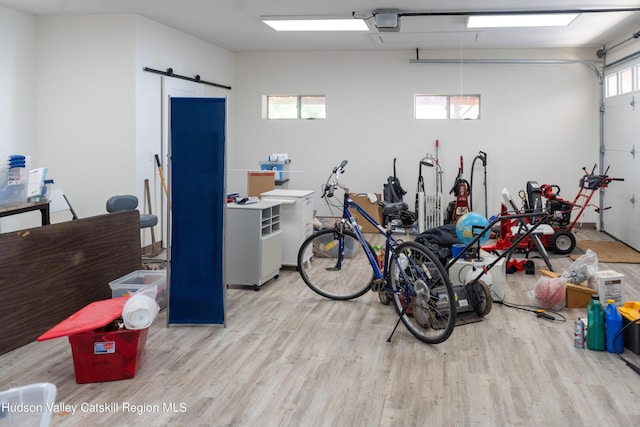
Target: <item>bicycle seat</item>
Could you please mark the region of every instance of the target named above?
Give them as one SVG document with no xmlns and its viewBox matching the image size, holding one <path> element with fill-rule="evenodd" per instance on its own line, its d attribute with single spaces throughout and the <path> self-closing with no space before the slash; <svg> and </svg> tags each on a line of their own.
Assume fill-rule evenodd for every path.
<svg viewBox="0 0 640 427">
<path fill-rule="evenodd" d="M 380 202 L 380 206 L 382 206 L 383 210 L 383 215 L 388 216 L 408 209 L 408 206 L 406 202 L 396 202 L 394 203 Z"/>
</svg>

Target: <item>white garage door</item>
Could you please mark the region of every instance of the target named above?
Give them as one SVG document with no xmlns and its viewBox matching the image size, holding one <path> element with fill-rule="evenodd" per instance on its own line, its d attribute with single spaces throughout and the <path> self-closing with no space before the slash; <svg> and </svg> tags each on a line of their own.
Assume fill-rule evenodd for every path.
<svg viewBox="0 0 640 427">
<path fill-rule="evenodd" d="M 605 70 L 605 83 L 608 93 L 605 99 L 604 130 L 604 167 L 610 167 L 608 176 L 624 178 L 623 182 L 613 181 L 606 190 L 605 188 L 603 206 L 608 209 L 603 212 L 603 230 L 636 249 L 640 251 L 640 86 L 640 57 L 616 65 Z"/>
</svg>

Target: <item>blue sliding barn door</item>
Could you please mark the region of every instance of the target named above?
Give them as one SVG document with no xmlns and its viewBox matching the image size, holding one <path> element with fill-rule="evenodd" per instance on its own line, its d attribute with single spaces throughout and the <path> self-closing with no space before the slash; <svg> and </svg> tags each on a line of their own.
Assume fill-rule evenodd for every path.
<svg viewBox="0 0 640 427">
<path fill-rule="evenodd" d="M 169 149 L 170 163 L 169 177 L 170 181 L 170 247 L 168 324 L 225 324 L 225 293 L 223 269 L 223 258 L 224 216 L 226 199 L 225 188 L 225 136 L 226 100 L 222 98 L 170 98 L 170 145 Z"/>
</svg>

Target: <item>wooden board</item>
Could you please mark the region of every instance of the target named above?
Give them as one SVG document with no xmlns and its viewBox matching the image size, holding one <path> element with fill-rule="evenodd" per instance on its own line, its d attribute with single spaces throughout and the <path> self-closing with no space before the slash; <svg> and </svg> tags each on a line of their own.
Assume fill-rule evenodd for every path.
<svg viewBox="0 0 640 427">
<path fill-rule="evenodd" d="M 0 355 L 34 341 L 41 334 L 85 306 L 95 301 L 111 298 L 109 282 L 141 268 L 141 256 L 139 218 L 138 210 L 103 215 L 9 233 L 0 234 L 0 287 L 3 296 L 0 300 L 0 311 L 4 319 L 0 326 Z"/>
</svg>

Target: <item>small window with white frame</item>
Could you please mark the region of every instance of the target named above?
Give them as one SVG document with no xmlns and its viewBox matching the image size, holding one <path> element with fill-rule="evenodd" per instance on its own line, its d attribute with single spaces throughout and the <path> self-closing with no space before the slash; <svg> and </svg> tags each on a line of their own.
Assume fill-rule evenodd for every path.
<svg viewBox="0 0 640 427">
<path fill-rule="evenodd" d="M 420 94 L 414 96 L 415 119 L 447 119 L 470 120 L 480 120 L 480 95 L 436 95 Z"/>
<path fill-rule="evenodd" d="M 605 97 L 612 97 L 618 95 L 618 78 L 617 73 L 613 73 L 611 74 L 606 76 L 605 79 Z"/>
<path fill-rule="evenodd" d="M 480 118 L 480 95 L 468 95 L 464 96 L 450 96 L 450 118 L 453 119 L 472 120 L 476 120 Z"/>
<path fill-rule="evenodd" d="M 263 100 L 266 113 L 262 116 L 269 120 L 292 119 L 300 119 L 305 120 L 322 119 L 326 119 L 326 107 L 324 95 L 266 95 Z"/>
<path fill-rule="evenodd" d="M 629 93 L 633 91 L 633 73 L 632 68 L 627 68 L 618 72 L 619 75 L 620 87 L 619 93 L 622 94 Z"/>
</svg>

